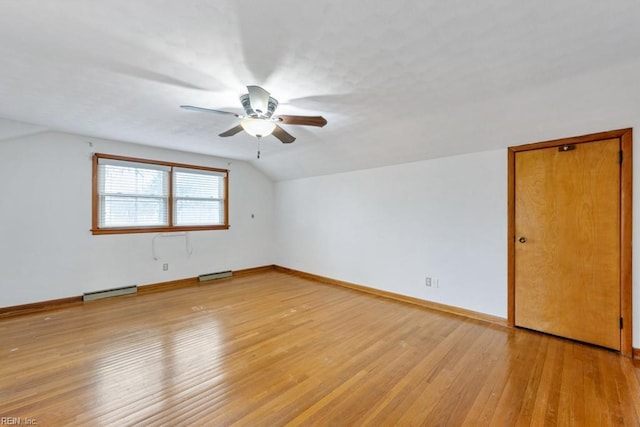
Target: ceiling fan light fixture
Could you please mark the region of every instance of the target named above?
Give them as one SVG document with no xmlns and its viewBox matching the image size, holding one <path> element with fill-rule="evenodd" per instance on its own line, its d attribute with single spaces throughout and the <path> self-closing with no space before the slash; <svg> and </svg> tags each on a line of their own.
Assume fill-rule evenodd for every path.
<svg viewBox="0 0 640 427">
<path fill-rule="evenodd" d="M 276 124 L 272 121 L 258 118 L 244 118 L 240 124 L 245 131 L 249 134 L 253 136 L 258 138 L 270 135 L 274 130 L 276 128 Z"/>
<path fill-rule="evenodd" d="M 187 105 L 180 105 L 183 109 L 234 116 L 241 119 L 241 123 L 217 136 L 228 137 L 235 135 L 243 130 L 254 137 L 261 138 L 265 136 L 272 135 L 283 143 L 288 145 L 297 139 L 290 134 L 277 124 L 324 127 L 328 121 L 321 116 L 273 115 L 278 106 L 278 101 L 270 96 L 269 92 L 258 86 L 247 86 L 248 93 L 240 96 L 240 100 L 245 114 L 241 115 L 233 112 Z"/>
</svg>

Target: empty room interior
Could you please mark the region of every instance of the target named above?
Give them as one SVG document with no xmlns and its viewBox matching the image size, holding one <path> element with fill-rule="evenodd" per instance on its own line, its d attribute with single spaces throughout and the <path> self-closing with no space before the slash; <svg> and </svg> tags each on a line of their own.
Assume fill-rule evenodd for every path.
<svg viewBox="0 0 640 427">
<path fill-rule="evenodd" d="M 640 425 L 640 252 L 632 243 L 640 224 L 634 134 L 640 122 L 640 3 L 634 0 L 541 2 L 321 1 L 311 3 L 279 0 L 273 2 L 108 0 L 102 2 L 1 0 L 0 13 L 0 425 L 261 425 L 497 425 Z"/>
</svg>

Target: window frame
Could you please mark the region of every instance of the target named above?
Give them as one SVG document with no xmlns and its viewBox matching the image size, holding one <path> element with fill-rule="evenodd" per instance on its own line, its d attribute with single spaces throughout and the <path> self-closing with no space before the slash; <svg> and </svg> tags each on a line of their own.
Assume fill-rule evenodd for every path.
<svg viewBox="0 0 640 427">
<path fill-rule="evenodd" d="M 229 170 L 225 169 L 178 163 L 137 158 L 99 153 L 94 153 L 92 171 L 92 226 L 91 231 L 93 235 L 114 234 L 149 233 L 218 230 L 225 230 L 230 228 L 229 221 Z M 148 164 L 169 167 L 168 177 L 169 183 L 169 191 L 167 209 L 168 226 L 151 226 L 117 227 L 99 228 L 99 221 L 99 162 L 100 158 L 105 159 Z M 223 224 L 196 226 L 174 226 L 174 219 L 175 199 L 173 189 L 174 183 L 173 168 L 189 169 L 207 171 L 223 174 L 224 178 L 223 217 Z"/>
</svg>

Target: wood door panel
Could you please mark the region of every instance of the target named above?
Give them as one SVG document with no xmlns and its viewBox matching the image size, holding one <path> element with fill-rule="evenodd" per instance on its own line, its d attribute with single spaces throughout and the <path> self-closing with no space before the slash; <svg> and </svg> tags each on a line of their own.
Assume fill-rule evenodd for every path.
<svg viewBox="0 0 640 427">
<path fill-rule="evenodd" d="M 515 233 L 515 319 L 516 325 L 620 350 L 620 199 L 619 138 L 609 140 L 578 144 L 571 150 L 561 151 L 556 147 L 518 152 L 515 158 Z M 517 241 L 521 236 L 527 239 L 524 244 Z"/>
</svg>

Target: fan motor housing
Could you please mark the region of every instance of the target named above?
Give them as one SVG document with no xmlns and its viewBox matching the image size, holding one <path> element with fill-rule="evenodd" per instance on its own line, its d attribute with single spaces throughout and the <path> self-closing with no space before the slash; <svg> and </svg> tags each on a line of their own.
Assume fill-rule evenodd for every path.
<svg viewBox="0 0 640 427">
<path fill-rule="evenodd" d="M 250 94 L 245 94 L 240 97 L 240 101 L 242 105 L 245 112 L 246 116 L 250 117 L 271 118 L 279 103 L 274 97 L 269 97 L 268 102 L 268 108 L 266 112 L 256 112 L 252 107 L 250 101 Z"/>
</svg>

